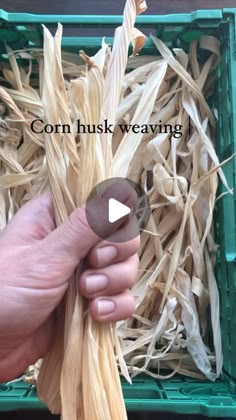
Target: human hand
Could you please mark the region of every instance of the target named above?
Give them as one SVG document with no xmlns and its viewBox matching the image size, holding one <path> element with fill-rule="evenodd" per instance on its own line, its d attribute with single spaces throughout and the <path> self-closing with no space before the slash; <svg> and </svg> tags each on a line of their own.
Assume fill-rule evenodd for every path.
<svg viewBox="0 0 236 420">
<path fill-rule="evenodd" d="M 84 208 L 76 209 L 64 224 L 56 228 L 51 194 L 45 194 L 31 201 L 21 208 L 0 235 L 0 270 L 1 274 L 0 309 L 0 382 L 13 379 L 28 367 L 46 354 L 53 338 L 54 321 L 53 312 L 60 302 L 67 289 L 70 278 L 80 261 L 86 257 L 90 268 L 83 272 L 80 279 L 80 291 L 89 301 L 88 308 L 93 318 L 98 321 L 115 321 L 127 318 L 134 312 L 134 298 L 129 289 L 136 277 L 138 266 L 138 259 L 137 252 L 139 245 L 139 236 L 129 242 L 112 244 L 104 240 L 100 240 L 87 224 Z"/>
</svg>

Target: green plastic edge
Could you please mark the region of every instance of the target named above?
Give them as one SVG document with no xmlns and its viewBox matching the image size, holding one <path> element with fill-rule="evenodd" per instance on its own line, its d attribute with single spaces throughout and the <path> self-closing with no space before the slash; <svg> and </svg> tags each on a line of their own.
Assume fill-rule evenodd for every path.
<svg viewBox="0 0 236 420">
<path fill-rule="evenodd" d="M 229 64 L 227 64 L 231 66 L 231 75 L 235 76 L 230 80 L 231 86 L 231 93 L 232 115 L 232 122 L 233 120 L 232 129 L 233 129 L 232 136 L 232 142 L 233 148 L 232 153 L 236 152 L 235 148 L 236 142 L 236 9 L 228 8 L 223 9 L 225 15 L 230 15 L 234 14 L 235 23 L 234 26 L 234 33 L 231 35 L 234 40 L 234 45 L 231 51 L 231 59 Z M 236 241 L 235 230 L 232 230 L 229 234 L 225 243 L 225 258 L 226 262 L 236 262 Z M 234 210 L 235 204 L 231 197 L 226 197 L 226 202 L 225 211 L 226 215 L 226 206 L 229 215 L 234 214 Z M 233 184 L 234 192 L 236 192 L 236 186 Z M 236 389 L 236 383 L 234 386 L 234 393 Z M 236 159 L 234 156 L 234 160 L 236 163 Z M 234 181 L 235 179 L 235 173 L 234 175 Z M 234 250 L 232 253 L 232 248 Z"/>
<path fill-rule="evenodd" d="M 99 24 L 106 25 L 112 25 L 121 24 L 123 17 L 119 15 L 47 15 L 20 13 L 9 13 L 1 9 L 0 10 L 0 18 L 10 23 L 58 23 L 74 25 L 78 24 L 89 25 Z M 199 10 L 191 13 L 185 14 L 154 15 L 148 15 L 138 16 L 136 20 L 137 24 L 149 25 L 155 23 L 161 23 L 165 24 L 170 23 L 190 23 L 199 20 L 207 19 L 211 20 L 216 19 L 220 21 L 222 18 L 222 10 L 214 9 L 216 10 Z"/>
<path fill-rule="evenodd" d="M 168 381 L 162 386 L 161 381 L 156 381 L 150 378 L 143 378 L 140 380 L 134 380 L 134 384 L 131 386 L 122 379 L 122 386 L 125 398 L 126 408 L 128 412 L 169 412 L 182 414 L 203 415 L 210 417 L 236 417 L 236 397 L 225 395 L 225 385 L 222 385 L 219 381 L 214 384 L 207 382 L 199 385 L 196 381 L 186 380 L 183 384 L 183 391 L 181 388 L 181 381 L 174 382 L 172 387 Z M 19 410 L 47 410 L 47 407 L 38 400 L 35 388 L 22 382 L 13 384 L 13 394 L 15 389 L 19 390 L 14 396 L 9 393 L 9 396 L 0 397 L 0 412 L 14 411 Z M 206 397 L 201 395 L 201 388 L 204 392 L 205 387 L 215 389 L 215 393 Z M 196 390 L 200 389 L 200 393 L 196 395 L 184 392 L 189 388 L 195 387 Z M 134 398 L 126 397 L 126 393 L 131 391 L 131 387 L 133 387 L 132 392 Z M 155 397 L 155 393 L 163 394 L 159 399 Z M 144 395 L 147 394 L 151 396 L 143 399 L 140 394 Z"/>
</svg>

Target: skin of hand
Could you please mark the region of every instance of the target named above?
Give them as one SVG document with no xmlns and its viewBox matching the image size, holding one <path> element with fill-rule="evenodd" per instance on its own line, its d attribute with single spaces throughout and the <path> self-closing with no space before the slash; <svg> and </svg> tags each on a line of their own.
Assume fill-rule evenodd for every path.
<svg viewBox="0 0 236 420">
<path fill-rule="evenodd" d="M 140 239 L 139 237 L 124 243 L 113 243 L 99 238 L 90 228 L 87 223 L 84 207 L 76 209 L 60 227 L 56 228 L 52 199 L 51 194 L 45 194 L 30 201 L 21 208 L 6 227 L 0 234 L 0 265 L 1 271 L 0 308 L 0 383 L 11 380 L 21 374 L 27 367 L 46 355 L 54 336 L 55 319 L 54 312 L 66 291 L 71 276 L 81 260 L 86 257 L 89 268 L 82 273 L 80 279 L 80 290 L 84 297 L 88 299 L 88 309 L 94 319 L 101 322 L 122 320 L 131 316 L 135 308 L 134 298 L 129 289 L 132 285 L 137 274 L 139 260 L 137 254 Z"/>
</svg>

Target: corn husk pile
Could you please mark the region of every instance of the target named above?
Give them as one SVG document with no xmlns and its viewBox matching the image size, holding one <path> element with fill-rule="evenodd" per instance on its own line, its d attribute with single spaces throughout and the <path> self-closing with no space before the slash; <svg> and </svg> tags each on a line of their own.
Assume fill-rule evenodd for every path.
<svg viewBox="0 0 236 420">
<path fill-rule="evenodd" d="M 112 50 L 103 39 L 102 47 L 93 58 L 81 52 L 79 61 L 61 53 L 62 28 L 59 24 L 55 37 L 44 27 L 44 50 L 11 52 L 8 48 L 9 66 L 2 69 L 0 93 L 0 155 L 1 163 L 0 194 L 1 198 L 0 225 L 2 230 L 20 207 L 35 196 L 50 190 L 53 196 L 57 225 L 63 223 L 70 213 L 84 202 L 95 185 L 104 179 L 115 176 L 128 177 L 142 185 L 149 197 L 152 212 L 150 221 L 141 238 L 139 274 L 132 290 L 136 298 L 136 312 L 132 318 L 114 325 L 101 325 L 93 321 L 86 310 L 86 305 L 78 290 L 79 266 L 70 282 L 70 286 L 58 311 L 58 324 L 54 343 L 41 368 L 38 380 L 39 395 L 53 413 L 62 413 L 63 420 L 121 420 L 127 418 L 120 383 L 118 368 L 127 380 L 142 372 L 160 378 L 173 376 L 176 372 L 196 378 L 214 380 L 220 375 L 222 367 L 222 350 L 219 317 L 219 298 L 214 272 L 216 249 L 212 225 L 213 213 L 219 176 L 229 193 L 229 188 L 214 148 L 215 130 L 215 118 L 206 101 L 212 93 L 214 78 L 212 71 L 218 64 L 220 57 L 219 43 L 213 36 L 205 36 L 191 44 L 189 55 L 180 48 L 171 52 L 159 38 L 151 37 L 158 53 L 155 57 L 136 56 L 145 43 L 145 36 L 134 27 L 136 16 L 146 9 L 145 1 L 127 0 L 122 27 L 116 29 Z M 160 124 L 181 125 L 181 138 L 168 133 L 122 133 L 118 124 Z M 68 124 L 73 128 L 71 133 L 34 134 L 30 128 L 31 121 L 37 118 L 51 124 Z M 76 134 L 76 119 L 85 124 L 97 124 L 105 119 L 114 125 L 114 134 Z M 31 84 L 31 75 L 35 65 L 33 59 L 38 61 L 38 83 Z M 203 63 L 198 60 L 198 49 L 208 50 L 207 58 Z M 28 68 L 20 68 L 16 56 L 28 59 Z M 134 45 L 132 57 L 127 59 L 130 42 Z"/>
</svg>

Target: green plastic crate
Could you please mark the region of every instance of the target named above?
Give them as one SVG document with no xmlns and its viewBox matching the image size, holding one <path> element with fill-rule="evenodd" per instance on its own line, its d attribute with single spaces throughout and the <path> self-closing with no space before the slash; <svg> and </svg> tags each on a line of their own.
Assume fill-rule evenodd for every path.
<svg viewBox="0 0 236 420">
<path fill-rule="evenodd" d="M 184 377 L 177 376 L 170 380 L 157 380 L 144 376 L 135 378 L 132 386 L 122 381 L 127 410 L 132 411 L 175 412 L 185 414 L 201 414 L 211 417 L 236 417 L 236 271 L 236 208 L 235 197 L 227 195 L 218 202 L 215 217 L 216 222 L 217 240 L 220 245 L 216 272 L 221 301 L 221 323 L 223 340 L 224 364 L 222 379 L 214 383 L 206 381 L 202 382 Z M 197 11 L 190 14 L 178 14 L 158 16 L 140 16 L 137 20 L 137 26 L 147 33 L 151 31 L 172 47 L 183 47 L 188 50 L 189 43 L 204 34 L 212 34 L 221 41 L 222 59 L 217 71 L 217 80 L 212 102 L 218 109 L 219 115 L 217 133 L 217 151 L 221 161 L 234 153 L 236 144 L 236 9 Z M 100 46 L 103 34 L 108 35 L 108 41 L 112 42 L 112 35 L 114 28 L 122 22 L 122 16 L 88 16 L 40 15 L 8 13 L 0 9 L 0 59 L 5 61 L 5 42 L 13 49 L 33 46 L 37 47 L 42 46 L 42 22 L 52 29 L 59 21 L 64 25 L 66 35 L 63 40 L 63 49 L 72 52 L 78 52 L 82 47 L 89 54 L 94 54 Z M 5 384 L 0 385 L 0 411 L 7 411 L 21 409 L 47 409 L 38 399 L 35 388 L 21 382 L 9 385 Z M 230 186 L 236 190 L 236 158 L 233 158 L 224 168 Z M 149 39 L 142 53 L 149 54 L 157 53 L 151 41 Z M 81 36 L 71 36 L 71 28 L 75 29 Z"/>
</svg>

